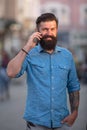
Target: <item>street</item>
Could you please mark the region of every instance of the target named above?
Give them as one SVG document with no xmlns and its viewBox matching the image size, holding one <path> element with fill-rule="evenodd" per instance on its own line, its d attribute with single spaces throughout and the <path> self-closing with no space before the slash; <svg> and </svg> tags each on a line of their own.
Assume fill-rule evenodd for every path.
<svg viewBox="0 0 87 130">
<path fill-rule="evenodd" d="M 25 107 L 26 95 L 27 88 L 26 90 L 25 80 L 24 80 L 20 83 L 15 83 L 11 82 L 10 89 L 10 99 L 8 100 L 6 100 L 2 102 L 0 102 L 0 130 L 26 130 L 26 124 L 23 118 L 22 119 L 24 110 Z M 79 114 L 77 119 L 75 123 L 72 128 L 72 130 L 87 130 L 86 128 L 87 122 L 87 85 L 81 85 L 80 97 L 80 101 Z"/>
</svg>

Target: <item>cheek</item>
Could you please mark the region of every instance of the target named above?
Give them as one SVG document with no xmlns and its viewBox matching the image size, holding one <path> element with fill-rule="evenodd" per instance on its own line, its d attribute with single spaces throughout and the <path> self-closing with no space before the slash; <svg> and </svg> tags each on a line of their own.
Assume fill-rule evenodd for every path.
<svg viewBox="0 0 87 130">
<path fill-rule="evenodd" d="M 41 30 L 38 31 L 42 34 L 43 37 L 46 33 L 46 32 Z"/>
<path fill-rule="evenodd" d="M 41 35 L 42 33 L 42 37 L 46 35 L 48 33 L 42 32 Z"/>
<path fill-rule="evenodd" d="M 54 33 L 50 34 L 55 37 L 58 36 Z"/>
<path fill-rule="evenodd" d="M 55 31 L 54 36 L 57 37 L 57 32 L 56 33 Z"/>
<path fill-rule="evenodd" d="M 53 32 L 54 36 L 57 36 L 58 32 L 58 29 L 55 29 Z"/>
</svg>

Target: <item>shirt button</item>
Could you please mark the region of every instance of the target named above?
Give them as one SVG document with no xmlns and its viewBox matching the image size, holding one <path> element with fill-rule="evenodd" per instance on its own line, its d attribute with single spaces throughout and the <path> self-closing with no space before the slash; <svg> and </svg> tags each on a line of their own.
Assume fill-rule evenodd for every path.
<svg viewBox="0 0 87 130">
<path fill-rule="evenodd" d="M 54 90 L 54 87 L 52 87 L 52 90 Z"/>
<path fill-rule="evenodd" d="M 66 66 L 63 67 L 66 68 Z"/>
<path fill-rule="evenodd" d="M 53 109 L 51 109 L 51 112 L 53 112 Z"/>
<path fill-rule="evenodd" d="M 54 98 L 52 98 L 52 101 L 54 101 Z"/>
<path fill-rule="evenodd" d="M 53 65 L 51 68 L 53 69 Z"/>
<path fill-rule="evenodd" d="M 53 75 L 52 78 L 53 79 L 54 79 Z"/>
</svg>

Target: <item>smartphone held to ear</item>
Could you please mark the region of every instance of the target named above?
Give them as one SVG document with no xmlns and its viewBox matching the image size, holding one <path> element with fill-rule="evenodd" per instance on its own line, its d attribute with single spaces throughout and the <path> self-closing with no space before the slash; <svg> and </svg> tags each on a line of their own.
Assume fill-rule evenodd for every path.
<svg viewBox="0 0 87 130">
<path fill-rule="evenodd" d="M 37 46 L 40 41 L 42 37 L 42 34 L 38 31 L 34 33 L 33 43 L 34 42 Z"/>
<path fill-rule="evenodd" d="M 33 41 L 34 42 L 38 44 L 39 40 L 38 38 L 34 38 Z"/>
<path fill-rule="evenodd" d="M 39 38 L 39 40 L 36 36 L 33 40 L 33 42 L 37 44 L 36 45 L 40 42 L 41 36 L 42 38 L 42 34 L 38 34 L 41 35 Z"/>
</svg>

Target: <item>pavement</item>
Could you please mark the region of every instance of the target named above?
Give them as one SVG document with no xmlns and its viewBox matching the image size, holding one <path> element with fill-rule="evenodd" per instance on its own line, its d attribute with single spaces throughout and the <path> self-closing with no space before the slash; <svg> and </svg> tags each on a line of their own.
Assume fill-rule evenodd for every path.
<svg viewBox="0 0 87 130">
<path fill-rule="evenodd" d="M 18 80 L 17 79 L 15 83 L 15 80 L 11 81 L 10 88 L 10 98 L 5 100 L 2 103 L 0 100 L 0 130 L 26 130 L 26 124 L 23 118 L 24 108 L 25 108 L 26 94 L 27 89 L 26 88 L 25 81 L 22 76 L 22 78 L 21 77 L 20 81 Z M 87 130 L 86 125 L 87 127 L 87 85 L 85 85 L 81 84 L 80 99 L 80 104 L 78 117 L 76 121 L 72 127 L 71 130 Z"/>
</svg>

